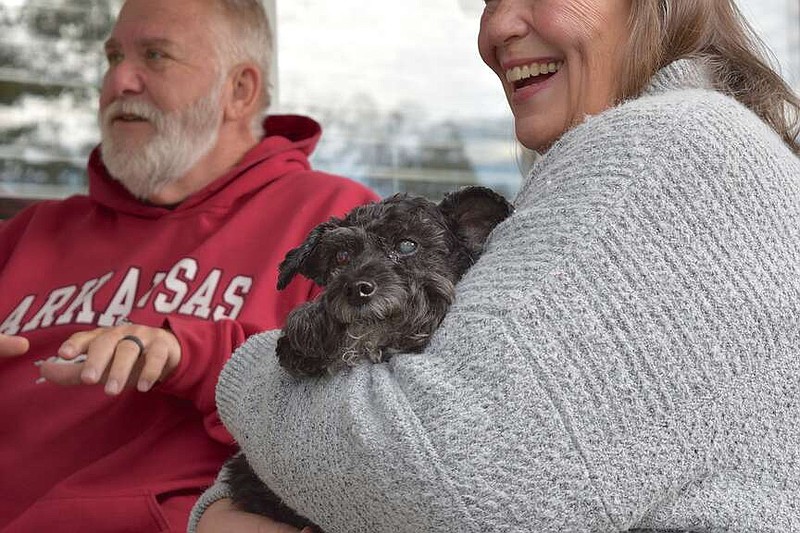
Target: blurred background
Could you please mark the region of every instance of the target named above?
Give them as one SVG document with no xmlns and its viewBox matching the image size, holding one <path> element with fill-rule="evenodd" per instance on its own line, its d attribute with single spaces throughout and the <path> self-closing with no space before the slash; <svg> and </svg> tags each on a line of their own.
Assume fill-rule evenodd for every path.
<svg viewBox="0 0 800 533">
<path fill-rule="evenodd" d="M 402 189 L 435 198 L 464 184 L 483 184 L 513 198 L 525 173 L 530 158 L 514 141 L 513 123 L 497 78 L 479 59 L 476 44 L 479 18 L 484 4 L 479 0 L 408 0 L 401 2 L 357 0 L 263 0 L 275 25 L 276 43 L 272 113 L 308 113 L 323 124 L 323 137 L 312 161 L 316 167 L 364 182 L 383 196 Z M 96 119 L 98 90 L 105 66 L 102 46 L 122 1 L 118 0 L 0 0 L 0 199 L 62 197 L 86 190 L 85 166 L 87 155 L 100 139 Z M 800 0 L 740 0 L 738 4 L 771 51 L 783 77 L 800 92 Z"/>
</svg>

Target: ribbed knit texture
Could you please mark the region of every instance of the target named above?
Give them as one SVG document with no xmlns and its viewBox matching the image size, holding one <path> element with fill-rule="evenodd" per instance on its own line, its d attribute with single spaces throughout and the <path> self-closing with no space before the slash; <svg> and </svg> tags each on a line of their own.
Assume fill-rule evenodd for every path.
<svg viewBox="0 0 800 533">
<path fill-rule="evenodd" d="M 563 136 L 535 165 L 516 200 L 516 213 L 493 232 L 484 255 L 459 284 L 456 303 L 424 354 L 396 356 L 388 365 L 362 365 L 329 378 L 298 381 L 281 372 L 274 357 L 275 332 L 252 338 L 234 355 L 220 378 L 217 393 L 221 416 L 262 477 L 293 506 L 330 532 L 598 532 L 645 528 L 682 531 L 773 532 L 800 531 L 800 196 L 800 162 L 771 130 L 737 102 L 711 90 L 701 64 L 681 60 L 661 71 L 643 96 L 590 118 Z M 196 512 L 215 497 L 210 491 Z"/>
</svg>

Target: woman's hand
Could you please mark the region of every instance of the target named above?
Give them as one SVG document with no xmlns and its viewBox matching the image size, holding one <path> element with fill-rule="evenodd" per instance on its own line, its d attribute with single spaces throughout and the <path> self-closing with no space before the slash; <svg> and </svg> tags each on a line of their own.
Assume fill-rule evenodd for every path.
<svg viewBox="0 0 800 533">
<path fill-rule="evenodd" d="M 133 324 L 102 328 L 72 334 L 59 348 L 57 357 L 39 362 L 40 374 L 45 380 L 65 386 L 85 384 L 90 385 L 105 383 L 105 392 L 110 395 L 117 395 L 126 387 L 135 387 L 142 392 L 148 391 L 156 382 L 166 379 L 181 361 L 181 346 L 174 334 L 165 329 Z M 76 358 L 81 355 L 87 356 L 83 362 Z"/>
<path fill-rule="evenodd" d="M 205 510 L 197 526 L 197 533 L 227 533 L 232 531 L 244 533 L 313 533 L 313 528 L 305 527 L 302 531 L 290 525 L 278 522 L 263 516 L 245 512 L 235 507 L 230 499 L 221 499 L 214 503 Z"/>
</svg>

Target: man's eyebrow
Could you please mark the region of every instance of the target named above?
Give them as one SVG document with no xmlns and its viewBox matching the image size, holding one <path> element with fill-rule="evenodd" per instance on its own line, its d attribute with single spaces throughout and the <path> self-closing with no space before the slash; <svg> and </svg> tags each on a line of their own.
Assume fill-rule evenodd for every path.
<svg viewBox="0 0 800 533">
<path fill-rule="evenodd" d="M 157 38 L 144 38 L 137 41 L 137 45 L 143 47 L 154 46 L 164 48 L 172 48 L 176 46 L 176 43 L 166 38 Z M 108 38 L 103 45 L 105 50 L 119 48 L 120 46 L 119 42 L 113 38 Z"/>
<path fill-rule="evenodd" d="M 165 48 L 172 48 L 176 46 L 176 43 L 166 38 L 145 38 L 137 41 L 137 45 L 142 46 L 153 46 Z"/>
</svg>

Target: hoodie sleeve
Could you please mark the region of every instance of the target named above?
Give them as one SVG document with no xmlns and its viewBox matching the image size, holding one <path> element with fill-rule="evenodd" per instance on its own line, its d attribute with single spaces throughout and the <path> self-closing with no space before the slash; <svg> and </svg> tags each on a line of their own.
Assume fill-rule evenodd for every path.
<svg viewBox="0 0 800 533">
<path fill-rule="evenodd" d="M 177 316 L 173 316 L 165 320 L 164 327 L 172 332 L 179 339 L 182 355 L 180 364 L 169 378 L 159 385 L 158 389 L 161 393 L 173 395 L 191 401 L 204 418 L 204 426 L 211 437 L 225 444 L 234 444 L 233 440 L 219 419 L 214 400 L 214 391 L 219 373 L 232 352 L 245 341 L 248 336 L 258 332 L 258 327 L 230 320 L 212 322 Z"/>
<path fill-rule="evenodd" d="M 159 385 L 158 390 L 163 393 L 172 395 L 191 401 L 204 418 L 204 426 L 211 437 L 225 444 L 233 444 L 234 441 L 219 418 L 215 401 L 215 389 L 220 372 L 234 351 L 250 336 L 263 331 L 263 326 L 227 319 L 214 322 L 179 316 L 171 316 L 164 321 L 164 327 L 172 332 L 180 342 L 182 355 L 181 362 L 169 378 Z M 296 304 L 313 299 L 321 290 L 314 284 L 305 280 L 297 280 L 298 284 L 305 285 L 305 290 L 295 290 L 295 294 L 305 293 L 305 297 L 299 299 Z"/>
</svg>

